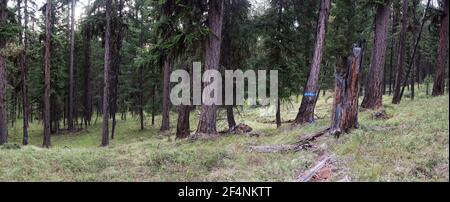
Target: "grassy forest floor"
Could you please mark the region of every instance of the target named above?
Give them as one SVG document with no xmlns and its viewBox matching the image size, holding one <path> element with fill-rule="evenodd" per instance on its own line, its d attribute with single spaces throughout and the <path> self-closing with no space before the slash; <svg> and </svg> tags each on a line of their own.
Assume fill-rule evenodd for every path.
<svg viewBox="0 0 450 202">
<path fill-rule="evenodd" d="M 406 97 L 399 106 L 392 105 L 389 95 L 384 98 L 384 107 L 389 117 L 381 120 L 372 118 L 374 111 L 361 111 L 360 116 L 360 128 L 337 139 L 328 135 L 320 138 L 312 143 L 313 147 L 307 150 L 281 153 L 263 153 L 249 152 L 247 148 L 253 145 L 279 145 L 295 143 L 299 137 L 328 127 L 331 110 L 332 94 L 323 95 L 318 102 L 316 112 L 319 119 L 316 124 L 290 129 L 290 124 L 286 123 L 279 130 L 274 126 L 273 108 L 254 108 L 246 107 L 236 111 L 237 122 L 250 125 L 259 136 L 239 135 L 226 135 L 216 140 L 200 140 L 193 142 L 186 140 L 175 140 L 174 127 L 171 135 L 158 135 L 159 125 L 151 126 L 147 120 L 146 131 L 139 131 L 139 121 L 129 115 L 127 120 L 118 120 L 116 137 L 108 148 L 99 148 L 101 124 L 97 123 L 87 130 L 74 134 L 64 134 L 52 136 L 52 149 L 41 149 L 42 131 L 40 123 L 34 122 L 30 127 L 30 146 L 16 148 L 11 143 L 21 143 L 21 121 L 9 128 L 11 144 L 0 147 L 0 181 L 296 181 L 300 175 L 312 167 L 324 156 L 329 156 L 332 160 L 317 174 L 317 181 L 449 181 L 449 95 L 435 98 L 428 97 L 421 91 L 413 102 Z M 282 115 L 284 121 L 292 120 L 297 112 L 298 102 L 283 103 Z M 191 118 L 191 128 L 195 129 L 197 122 L 195 111 Z M 219 129 L 226 129 L 226 121 L 222 118 L 218 124 Z M 177 114 L 171 114 L 171 125 L 175 126 Z M 225 118 L 225 112 L 221 111 L 220 116 Z M 157 116 L 156 124 L 161 122 Z"/>
</svg>

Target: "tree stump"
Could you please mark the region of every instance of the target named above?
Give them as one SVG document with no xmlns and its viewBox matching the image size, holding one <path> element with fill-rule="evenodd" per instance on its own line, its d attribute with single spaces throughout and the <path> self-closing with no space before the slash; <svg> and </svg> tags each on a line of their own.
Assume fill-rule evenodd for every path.
<svg viewBox="0 0 450 202">
<path fill-rule="evenodd" d="M 359 128 L 358 119 L 358 112 L 359 84 L 359 76 L 360 72 L 361 60 L 362 48 L 354 46 L 351 56 L 348 57 L 347 62 L 347 68 L 346 72 L 339 74 L 335 73 L 335 94 L 333 106 L 332 111 L 332 116 L 330 133 L 337 137 L 341 134 L 355 128 Z"/>
</svg>

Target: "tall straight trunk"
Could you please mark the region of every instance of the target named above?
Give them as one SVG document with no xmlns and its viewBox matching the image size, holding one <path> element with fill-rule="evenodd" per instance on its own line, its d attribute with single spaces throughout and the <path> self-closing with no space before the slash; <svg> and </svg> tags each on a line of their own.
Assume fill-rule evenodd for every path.
<svg viewBox="0 0 450 202">
<path fill-rule="evenodd" d="M 401 29 L 399 40 L 398 52 L 396 66 L 394 88 L 394 95 L 392 103 L 395 104 L 399 104 L 401 99 L 401 89 L 403 77 L 403 67 L 405 56 L 405 48 L 406 34 L 408 23 L 408 0 L 403 0 L 402 10 Z"/>
<path fill-rule="evenodd" d="M 162 118 L 162 122 L 160 130 L 162 132 L 166 132 L 170 130 L 169 115 L 170 111 L 170 97 L 169 99 L 170 93 L 170 74 L 172 67 L 172 63 L 169 58 L 165 58 L 164 62 L 163 85 L 163 93 L 162 100 L 163 98 Z"/>
<path fill-rule="evenodd" d="M 396 55 L 396 49 L 397 51 L 395 34 L 397 33 L 398 19 L 399 19 L 398 14 L 395 10 L 395 8 L 394 7 L 392 14 L 392 30 L 391 37 L 392 35 L 391 42 L 391 52 L 390 59 L 389 78 L 389 94 L 390 96 L 393 92 L 393 75 L 394 63 L 394 59 Z"/>
<path fill-rule="evenodd" d="M 414 70 L 417 68 L 413 68 L 417 65 L 417 59 L 416 54 L 419 43 L 422 35 L 422 31 L 426 20 L 426 16 L 431 2 L 431 0 L 428 0 L 422 19 L 422 22 L 419 29 L 417 24 L 419 23 L 416 17 L 416 13 L 414 13 L 414 32 L 415 32 L 414 36 L 415 40 L 413 49 L 412 50 L 410 59 L 410 63 L 408 67 L 407 72 L 400 95 L 399 102 L 400 102 L 403 96 L 405 89 L 409 82 L 411 83 L 411 99 L 414 99 Z M 419 3 L 420 2 L 415 2 L 414 12 L 415 12 L 416 8 L 415 8 Z M 412 70 L 412 75 L 409 81 L 408 79 L 410 74 Z"/>
<path fill-rule="evenodd" d="M 205 62 L 205 70 L 217 70 L 219 69 L 221 49 L 222 30 L 224 7 L 224 1 L 209 1 L 208 24 L 209 28 L 211 31 L 208 38 L 205 41 L 204 58 Z M 196 133 L 200 136 L 212 137 L 217 135 L 216 125 L 217 107 L 216 105 L 207 105 L 203 104 L 202 107 L 197 129 Z M 206 82 L 205 85 L 206 86 L 210 85 L 210 82 Z"/>
<path fill-rule="evenodd" d="M 20 33 L 19 38 L 20 42 L 22 43 L 24 47 L 24 51 L 21 53 L 20 58 L 20 64 L 22 84 L 22 101 L 23 123 L 23 139 L 22 144 L 24 145 L 28 145 L 28 115 L 29 111 L 28 90 L 28 83 L 27 72 L 28 64 L 27 60 L 28 38 L 27 30 L 28 22 L 28 10 L 27 8 L 28 4 L 27 0 L 25 0 L 24 3 L 24 23 L 23 28 L 23 32 Z M 18 9 L 18 14 L 20 24 L 22 21 L 21 14 L 20 10 L 22 9 Z M 19 0 L 18 2 L 19 8 L 20 8 L 21 1 Z"/>
<path fill-rule="evenodd" d="M 444 11 L 444 15 L 441 20 L 441 23 L 439 39 L 439 45 L 437 53 L 436 66 L 436 73 L 433 88 L 432 96 L 439 96 L 444 94 L 445 86 L 445 65 L 447 57 L 448 52 L 447 49 L 448 42 L 449 20 L 449 0 L 444 0 L 444 4 L 443 7 Z"/>
<path fill-rule="evenodd" d="M 50 103 L 50 88 L 51 82 L 50 78 L 51 60 L 51 29 L 52 17 L 51 13 L 52 5 L 51 0 L 47 0 L 46 7 L 46 13 L 45 30 L 46 34 L 45 41 L 45 45 L 44 68 L 44 98 L 43 96 L 44 102 L 44 118 L 43 116 L 44 124 L 44 128 L 43 147 L 48 148 L 51 146 L 51 119 L 50 114 L 51 110 Z"/>
<path fill-rule="evenodd" d="M 115 134 L 116 122 L 116 115 L 118 108 L 118 95 L 119 79 L 121 60 L 121 55 L 122 43 L 124 35 L 122 20 L 123 18 L 123 12 L 124 4 L 123 0 L 116 0 L 115 3 L 116 7 L 113 8 L 114 16 L 111 16 L 112 22 L 111 27 L 112 25 L 111 31 L 112 30 L 110 38 L 111 59 L 112 63 L 110 61 L 111 67 L 110 66 L 111 74 L 110 78 L 111 80 L 110 89 L 110 113 L 112 120 L 111 134 L 111 138 L 114 139 Z"/>
<path fill-rule="evenodd" d="M 283 18 L 283 1 L 277 1 L 278 5 L 278 11 L 277 16 L 278 14 L 277 32 L 280 33 L 282 32 L 282 28 L 281 28 L 283 21 L 282 16 Z M 281 106 L 280 99 L 278 99 L 276 104 L 275 121 L 277 128 L 281 127 L 282 126 L 281 113 Z M 275 48 L 275 52 L 276 58 L 282 59 L 281 51 L 281 47 L 277 47 Z M 277 41 L 280 45 L 282 43 L 283 39 L 281 38 L 275 37 Z"/>
<path fill-rule="evenodd" d="M 70 57 L 69 78 L 69 102 L 68 123 L 68 130 L 72 132 L 75 128 L 74 121 L 74 64 L 75 34 L 74 28 L 75 20 L 75 0 L 71 0 L 71 8 L 70 33 Z"/>
<path fill-rule="evenodd" d="M 1 54 L 3 54 L 3 49 L 6 45 L 6 41 L 5 36 L 0 35 L 0 145 L 1 145 L 7 142 L 8 132 L 7 127 L 7 123 L 6 100 L 6 87 L 7 83 L 6 70 L 6 65 L 5 56 Z M 7 0 L 0 0 L 0 26 L 6 26 L 7 14 Z"/>
<path fill-rule="evenodd" d="M 387 45 L 387 41 L 388 25 L 390 13 L 390 4 L 386 3 L 388 4 L 378 6 L 376 14 L 375 21 L 374 45 L 372 53 L 372 60 L 369 71 L 367 83 L 366 85 L 365 96 L 361 105 L 363 108 L 374 109 L 379 109 L 382 105 L 383 88 L 384 74 L 385 56 Z"/>
<path fill-rule="evenodd" d="M 104 44 L 105 48 L 104 53 L 104 67 L 103 96 L 102 111 L 103 115 L 102 132 L 102 139 L 101 146 L 105 147 L 109 145 L 109 97 L 110 83 L 109 78 L 110 64 L 110 43 L 109 45 L 111 30 L 111 0 L 106 0 L 106 23 Z"/>
<path fill-rule="evenodd" d="M 84 31 L 84 36 L 85 38 L 83 44 L 84 42 L 84 71 L 83 102 L 84 108 L 83 117 L 86 129 L 88 125 L 91 125 L 92 113 L 92 106 L 91 85 L 90 77 L 91 73 L 91 47 L 92 29 L 90 24 L 88 24 L 86 29 Z M 90 0 L 88 2 L 88 7 L 90 7 Z"/>
<path fill-rule="evenodd" d="M 28 41 L 28 32 L 27 34 L 28 26 L 28 0 L 24 0 L 24 18 L 25 16 L 24 23 L 24 43 L 23 41 L 24 46 L 24 50 L 22 58 L 23 59 L 22 74 L 22 82 L 23 110 L 23 145 L 28 145 L 28 135 L 29 109 L 28 88 L 28 59 L 27 52 L 29 44 Z"/>
<path fill-rule="evenodd" d="M 92 112 L 92 106 L 91 85 L 91 60 L 91 35 L 92 37 L 91 29 L 90 25 L 86 25 L 88 26 L 84 33 L 85 37 L 84 42 L 84 70 L 83 93 L 84 117 L 84 121 L 85 127 L 86 127 L 91 124 Z"/>
<path fill-rule="evenodd" d="M 143 130 L 145 129 L 144 120 L 144 99 L 143 78 L 143 66 L 139 67 L 139 107 L 140 125 L 140 129 Z M 140 30 L 139 43 L 141 48 L 143 48 L 144 42 L 144 19 L 142 10 L 138 8 L 137 10 L 140 10 L 141 14 L 140 25 Z"/>
<path fill-rule="evenodd" d="M 318 83 L 321 61 L 322 63 L 323 50 L 325 42 L 325 37 L 328 20 L 330 14 L 331 0 L 321 0 L 321 5 L 318 23 L 317 24 L 317 28 L 316 39 L 314 49 L 314 53 L 310 72 L 306 86 L 304 92 L 304 94 L 300 108 L 296 118 L 294 124 L 310 123 L 314 122 L 314 110 L 317 99 L 319 87 Z"/>
</svg>

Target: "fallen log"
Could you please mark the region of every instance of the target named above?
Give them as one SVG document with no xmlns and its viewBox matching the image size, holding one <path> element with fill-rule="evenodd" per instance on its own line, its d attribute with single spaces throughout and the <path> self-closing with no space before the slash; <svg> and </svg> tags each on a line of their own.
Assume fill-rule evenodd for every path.
<svg viewBox="0 0 450 202">
<path fill-rule="evenodd" d="M 295 144 L 291 145 L 280 145 L 260 146 L 249 146 L 247 151 L 250 152 L 268 153 L 289 152 L 294 152 L 302 150 L 305 150 L 312 147 L 312 145 L 306 144 Z"/>
<path fill-rule="evenodd" d="M 326 134 L 330 131 L 330 128 L 327 128 L 318 132 L 302 136 L 300 138 L 298 142 L 299 144 L 303 144 L 313 141 L 317 138 L 322 136 Z"/>
<path fill-rule="evenodd" d="M 330 157 L 327 157 L 318 163 L 313 167 L 309 170 L 307 171 L 302 175 L 298 177 L 298 181 L 301 182 L 308 182 L 313 178 L 315 174 L 325 166 L 330 159 Z"/>
</svg>

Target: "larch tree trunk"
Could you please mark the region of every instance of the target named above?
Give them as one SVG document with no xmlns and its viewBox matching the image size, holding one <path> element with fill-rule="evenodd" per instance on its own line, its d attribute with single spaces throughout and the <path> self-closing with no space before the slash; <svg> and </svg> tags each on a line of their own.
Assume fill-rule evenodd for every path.
<svg viewBox="0 0 450 202">
<path fill-rule="evenodd" d="M 71 7 L 70 34 L 70 56 L 69 77 L 69 101 L 68 122 L 68 130 L 72 132 L 75 128 L 74 121 L 74 61 L 75 41 L 75 32 L 74 28 L 75 20 L 75 0 L 71 0 Z"/>
<path fill-rule="evenodd" d="M 6 87 L 7 83 L 6 70 L 6 64 L 5 57 L 3 54 L 3 48 L 4 50 L 6 44 L 6 40 L 4 36 L 0 35 L 0 145 L 1 145 L 7 142 L 8 133 L 7 126 L 7 122 L 6 99 Z M 8 13 L 7 8 L 7 0 L 0 0 L 0 26 L 6 26 L 7 14 Z"/>
<path fill-rule="evenodd" d="M 160 131 L 162 132 L 166 132 L 170 130 L 169 114 L 170 112 L 170 84 L 170 74 L 172 67 L 172 63 L 169 58 L 165 58 L 164 62 L 163 85 L 163 94 L 162 98 L 163 100 L 162 117 L 162 121 Z"/>
<path fill-rule="evenodd" d="M 387 45 L 387 41 L 388 25 L 390 14 L 390 4 L 383 5 L 378 5 L 376 13 L 375 26 L 374 40 L 374 44 L 372 54 L 372 60 L 369 71 L 368 76 L 367 84 L 366 85 L 365 96 L 361 105 L 363 108 L 372 109 L 378 109 L 382 107 L 383 85 L 384 72 L 385 58 Z"/>
<path fill-rule="evenodd" d="M 332 111 L 332 117 L 330 130 L 330 134 L 334 135 L 338 138 L 341 133 L 347 133 L 350 129 L 354 129 L 359 127 L 358 118 L 358 113 L 359 83 L 360 65 L 362 49 L 356 46 L 353 50 L 353 54 L 348 58 L 347 71 L 343 76 L 336 74 L 335 77 L 335 96 Z"/>
<path fill-rule="evenodd" d="M 310 72 L 306 86 L 304 90 L 304 93 L 299 111 L 294 122 L 296 124 L 310 123 L 314 122 L 314 112 L 315 106 L 317 99 L 319 87 L 318 82 L 320 70 L 320 66 L 322 61 L 323 54 L 323 50 L 325 43 L 325 37 L 328 20 L 330 14 L 331 0 L 322 0 L 321 5 L 318 23 L 317 22 L 317 27 L 316 40 L 314 48 L 314 53 Z"/>
<path fill-rule="evenodd" d="M 50 115 L 51 110 L 50 103 L 50 88 L 51 82 L 50 78 L 51 60 L 51 32 L 52 16 L 51 14 L 52 4 L 51 0 L 47 0 L 45 14 L 46 12 L 45 31 L 46 35 L 45 40 L 45 44 L 44 67 L 44 95 L 43 99 L 44 105 L 44 118 L 43 116 L 44 124 L 44 128 L 43 147 L 48 148 L 51 146 L 51 119 Z"/>
<path fill-rule="evenodd" d="M 109 145 L 109 99 L 110 81 L 109 77 L 110 65 L 110 43 L 109 45 L 111 30 L 111 0 L 106 0 L 106 21 L 104 45 L 105 46 L 104 51 L 104 64 L 103 99 L 102 107 L 103 109 L 102 114 L 103 112 L 102 135 L 102 139 L 101 146 L 105 147 Z"/>
<path fill-rule="evenodd" d="M 222 30 L 224 7 L 224 1 L 209 1 L 208 21 L 208 25 L 211 32 L 208 37 L 205 41 L 204 58 L 205 62 L 205 70 L 219 70 L 221 48 Z M 212 137 L 217 136 L 216 123 L 217 109 L 217 105 L 207 105 L 203 104 L 201 109 L 201 113 L 199 119 L 196 135 L 200 137 Z M 210 85 L 210 82 L 205 82 L 204 85 L 206 86 Z"/>
<path fill-rule="evenodd" d="M 395 104 L 399 104 L 401 99 L 400 97 L 401 95 L 401 89 L 403 77 L 403 68 L 405 56 L 405 50 L 406 34 L 408 23 L 408 0 L 403 0 L 402 9 L 401 30 L 399 40 L 398 52 L 395 73 L 394 91 L 394 95 L 392 103 Z"/>
<path fill-rule="evenodd" d="M 448 52 L 447 49 L 448 42 L 449 20 L 448 16 L 449 12 L 449 0 L 444 0 L 444 4 L 443 6 L 444 12 L 444 16 L 442 16 L 440 29 L 439 40 L 439 45 L 437 53 L 435 78 L 433 87 L 432 96 L 440 96 L 444 94 L 445 88 L 445 65 L 447 57 Z"/>
</svg>

